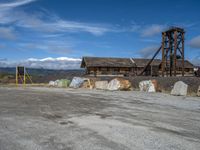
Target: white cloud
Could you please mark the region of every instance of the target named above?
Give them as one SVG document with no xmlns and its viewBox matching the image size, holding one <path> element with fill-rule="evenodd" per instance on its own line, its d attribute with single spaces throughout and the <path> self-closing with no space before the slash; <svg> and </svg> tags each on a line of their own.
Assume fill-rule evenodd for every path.
<svg viewBox="0 0 200 150">
<path fill-rule="evenodd" d="M 38 42 L 38 41 L 29 42 L 25 43 L 21 43 L 17 45 L 19 49 L 24 50 L 41 50 L 49 53 L 56 54 L 60 54 L 65 55 L 71 53 L 72 53 L 76 50 L 73 49 L 74 45 L 75 42 L 70 40 L 55 39 L 51 40 L 50 39 L 44 40 L 44 39 Z"/>
<path fill-rule="evenodd" d="M 153 56 L 158 49 L 160 47 L 155 45 L 153 46 L 146 47 L 138 51 L 141 57 L 145 58 L 149 58 Z"/>
<path fill-rule="evenodd" d="M 160 33 L 165 29 L 166 29 L 167 26 L 165 25 L 161 25 L 156 24 L 149 26 L 145 28 L 145 29 L 141 31 L 141 36 L 144 37 L 150 37 L 158 34 L 162 34 Z"/>
<path fill-rule="evenodd" d="M 197 66 L 200 66 L 200 55 L 196 57 L 191 60 L 192 63 Z"/>
<path fill-rule="evenodd" d="M 0 24 L 10 24 L 16 21 L 17 21 L 18 16 L 15 14 L 15 10 L 14 8 L 31 3 L 32 2 L 37 0 L 16 0 L 14 1 L 9 2 L 5 3 L 1 3 L 0 1 Z M 16 38 L 15 31 L 13 27 L 9 27 L 3 26 L 5 27 L 0 27 L 0 38 L 10 40 L 15 40 Z"/>
<path fill-rule="evenodd" d="M 57 35 L 65 33 L 77 33 L 84 32 L 92 34 L 96 36 L 100 36 L 106 33 L 111 32 L 135 32 L 140 26 L 136 24 L 132 24 L 131 27 L 126 27 L 126 28 L 116 25 L 108 24 L 96 23 L 92 23 L 76 21 L 67 20 L 59 17 L 55 14 L 48 11 L 44 9 L 40 9 L 40 11 L 29 13 L 27 11 L 23 11 L 23 9 L 14 9 L 16 8 L 23 5 L 36 1 L 37 0 L 22 0 L 20 1 L 16 1 L 9 3 L 0 3 L 0 20 L 0 24 L 11 24 L 14 26 L 23 28 L 34 31 L 38 31 L 38 33 L 47 37 L 53 33 Z"/>
<path fill-rule="evenodd" d="M 0 3 L 0 9 L 7 9 L 17 7 L 28 4 L 29 3 L 36 1 L 37 0 L 16 0 L 18 1 L 15 0 L 15 1 L 7 3 Z"/>
<path fill-rule="evenodd" d="M 11 40 L 15 40 L 16 38 L 15 32 L 12 28 L 8 27 L 9 28 L 4 27 L 0 27 L 0 38 L 5 39 Z"/>
<path fill-rule="evenodd" d="M 200 48 L 200 34 L 199 36 L 195 37 L 192 39 L 191 39 L 189 43 L 190 47 L 195 48 Z"/>
<path fill-rule="evenodd" d="M 41 59 L 31 58 L 27 59 L 27 61 L 37 61 L 41 62 L 52 61 L 73 61 L 71 62 L 75 61 L 73 62 L 81 61 L 81 59 L 76 58 L 62 57 L 55 58 L 49 57 Z"/>
<path fill-rule="evenodd" d="M 31 29 L 36 30 L 43 32 L 52 33 L 52 32 L 63 33 L 70 32 L 74 33 L 85 32 L 98 36 L 102 35 L 107 32 L 114 32 L 115 30 L 105 25 L 95 24 L 85 23 L 70 21 L 68 21 L 60 19 L 60 18 L 53 21 L 43 21 L 42 19 L 33 17 L 28 19 L 24 18 L 24 19 L 19 21 L 18 24 L 18 26 Z"/>
<path fill-rule="evenodd" d="M 0 58 L 0 62 L 4 62 L 8 60 L 5 58 Z"/>
<path fill-rule="evenodd" d="M 5 49 L 7 47 L 3 44 L 0 44 L 0 49 Z"/>
<path fill-rule="evenodd" d="M 14 23 L 13 25 L 17 27 L 19 27 L 35 31 L 39 31 L 39 33 L 46 34 L 46 35 L 54 33 L 69 33 L 69 32 L 73 33 L 77 33 L 84 32 L 92 34 L 96 36 L 99 36 L 104 34 L 108 32 L 120 32 L 118 31 L 124 32 L 124 29 L 120 29 L 119 27 L 111 25 L 105 24 L 89 23 L 74 21 L 65 20 L 53 14 L 46 11 L 42 11 L 35 13 L 30 14 L 26 12 L 21 11 L 14 9 L 10 9 L 6 10 L 0 10 L 0 23 L 5 24 L 9 24 Z"/>
<path fill-rule="evenodd" d="M 61 57 L 56 58 L 48 57 L 49 58 L 38 59 L 34 58 L 30 58 L 26 60 L 13 62 L 9 61 L 8 61 L 1 63 L 0 62 L 0 67 L 16 67 L 18 65 L 24 66 L 28 68 L 36 68 L 53 69 L 58 70 L 62 69 L 66 70 L 67 69 L 79 69 L 80 67 L 81 59 L 77 58 Z"/>
</svg>

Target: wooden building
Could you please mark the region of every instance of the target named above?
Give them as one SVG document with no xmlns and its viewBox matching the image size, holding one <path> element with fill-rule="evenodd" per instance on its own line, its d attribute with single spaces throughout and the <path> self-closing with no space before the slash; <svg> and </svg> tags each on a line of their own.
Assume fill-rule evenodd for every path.
<svg viewBox="0 0 200 150">
<path fill-rule="evenodd" d="M 161 61 L 160 59 L 154 59 L 150 66 L 147 68 L 144 74 L 146 76 L 158 76 L 159 74 L 159 72 Z M 150 59 L 134 58 L 132 58 L 132 59 L 136 65 L 136 71 L 137 69 L 136 75 L 140 74 L 144 68 L 145 66 L 146 68 L 146 66 L 150 60 Z"/>
<path fill-rule="evenodd" d="M 184 62 L 185 72 L 185 76 L 189 76 L 194 75 L 194 69 L 195 67 L 190 61 L 186 60 Z M 177 75 L 181 75 L 182 73 L 182 60 L 177 60 L 176 69 L 176 71 Z"/>
<path fill-rule="evenodd" d="M 124 76 L 132 74 L 136 71 L 132 70 L 136 68 L 134 61 L 133 63 L 131 58 L 112 58 L 88 57 L 83 57 L 81 65 L 81 68 L 85 68 L 86 70 L 86 74 L 91 75 L 122 75 Z"/>
<path fill-rule="evenodd" d="M 109 76 L 132 76 L 139 75 L 144 68 L 148 63 L 150 60 L 151 59 L 133 58 L 115 58 L 97 57 L 83 57 L 81 65 L 81 68 L 85 68 L 86 69 L 86 73 L 87 75 L 98 76 L 104 75 Z M 149 76 L 159 76 L 161 73 L 161 60 L 156 58 L 146 70 L 144 74 L 144 75 Z M 186 60 L 185 63 L 185 74 L 188 75 L 194 74 L 193 71 L 194 67 L 193 64 Z M 181 73 L 181 61 L 177 61 L 177 74 Z"/>
</svg>

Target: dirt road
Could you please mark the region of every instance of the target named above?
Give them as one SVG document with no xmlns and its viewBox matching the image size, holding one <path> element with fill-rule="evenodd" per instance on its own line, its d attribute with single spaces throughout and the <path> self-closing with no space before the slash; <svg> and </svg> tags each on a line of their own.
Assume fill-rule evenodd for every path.
<svg viewBox="0 0 200 150">
<path fill-rule="evenodd" d="M 10 88 L 0 88 L 0 150 L 98 150 L 150 150 L 200 150 L 200 98 L 190 97 L 176 97 L 165 94 L 157 93 L 146 93 L 133 91 L 125 92 L 115 92 L 88 90 L 78 89 L 79 90 L 65 89 L 33 88 L 22 89 Z"/>
</svg>

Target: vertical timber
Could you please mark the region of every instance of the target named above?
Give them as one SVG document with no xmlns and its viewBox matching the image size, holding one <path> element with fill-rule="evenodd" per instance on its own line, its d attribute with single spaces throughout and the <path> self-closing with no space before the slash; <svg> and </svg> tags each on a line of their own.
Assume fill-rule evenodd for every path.
<svg viewBox="0 0 200 150">
<path fill-rule="evenodd" d="M 185 58 L 184 53 L 184 32 L 182 35 L 182 40 L 183 38 L 182 43 L 182 58 L 183 56 L 182 63 L 182 75 L 183 77 L 185 73 L 184 60 L 184 56 Z"/>
<path fill-rule="evenodd" d="M 173 59 L 173 66 L 174 76 L 176 76 L 176 64 L 177 58 L 176 60 L 177 56 L 177 31 L 175 31 L 174 34 L 174 51 L 173 55 L 174 59 L 173 57 L 174 61 Z"/>
<path fill-rule="evenodd" d="M 162 65 L 161 63 L 162 67 L 162 75 L 164 78 L 164 74 L 165 70 L 164 71 L 165 67 L 165 49 L 164 51 L 165 47 L 164 48 L 165 44 L 165 33 L 162 33 Z"/>
</svg>

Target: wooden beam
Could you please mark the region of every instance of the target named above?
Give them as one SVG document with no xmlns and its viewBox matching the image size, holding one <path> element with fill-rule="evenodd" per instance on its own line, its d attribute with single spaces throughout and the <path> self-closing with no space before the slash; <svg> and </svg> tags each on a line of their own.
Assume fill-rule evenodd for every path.
<svg viewBox="0 0 200 150">
<path fill-rule="evenodd" d="M 162 33 L 162 47 L 161 45 L 162 49 L 162 75 L 164 78 L 165 66 L 165 48 L 164 50 L 165 46 L 165 34 L 167 33 Z"/>
<path fill-rule="evenodd" d="M 176 65 L 177 61 L 176 63 L 177 59 L 176 57 L 177 51 L 177 43 L 178 45 L 177 40 L 177 31 L 175 31 L 174 34 L 174 56 L 173 60 L 174 58 L 173 65 L 174 76 L 176 76 Z"/>
<path fill-rule="evenodd" d="M 185 69 L 184 64 L 185 63 L 184 58 L 184 33 L 182 33 L 182 75 L 183 77 L 185 73 Z"/>
</svg>

